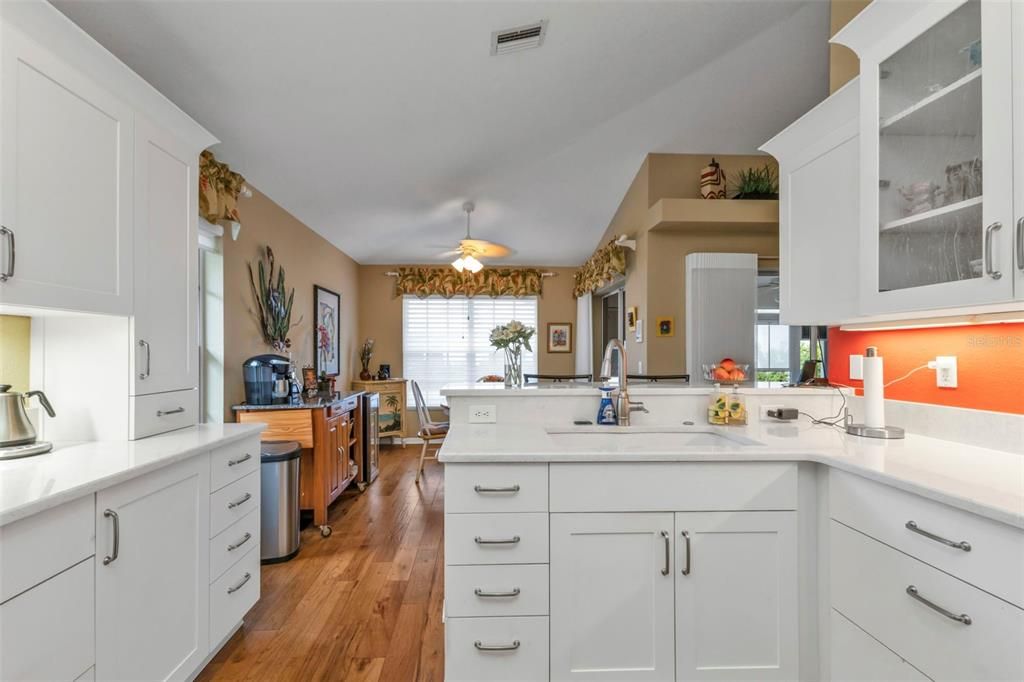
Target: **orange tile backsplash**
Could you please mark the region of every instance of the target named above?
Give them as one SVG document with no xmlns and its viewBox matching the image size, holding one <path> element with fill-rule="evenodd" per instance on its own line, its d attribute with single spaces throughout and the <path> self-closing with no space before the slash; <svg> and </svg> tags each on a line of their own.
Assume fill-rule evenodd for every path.
<svg viewBox="0 0 1024 682">
<path fill-rule="evenodd" d="M 884 360 L 884 377 L 887 382 L 899 377 L 939 355 L 957 356 L 958 388 L 937 388 L 934 370 L 924 369 L 886 389 L 886 397 L 890 399 L 1019 414 L 1024 414 L 1024 322 L 971 326 L 875 331 L 843 331 L 837 328 L 829 328 L 829 378 L 837 383 L 860 387 L 861 381 L 851 381 L 849 377 L 849 354 L 863 354 L 867 346 L 876 346 Z"/>
</svg>

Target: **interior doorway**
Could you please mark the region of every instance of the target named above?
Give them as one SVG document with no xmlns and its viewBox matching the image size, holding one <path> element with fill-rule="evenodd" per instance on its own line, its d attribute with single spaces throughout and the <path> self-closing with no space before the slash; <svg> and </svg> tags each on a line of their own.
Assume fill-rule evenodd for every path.
<svg viewBox="0 0 1024 682">
<path fill-rule="evenodd" d="M 602 355 L 610 340 L 617 339 L 624 342 L 626 326 L 625 321 L 625 289 L 621 287 L 605 294 L 601 301 L 601 343 L 598 354 Z M 615 353 L 612 358 L 611 372 L 614 377 L 618 375 L 619 354 Z"/>
</svg>

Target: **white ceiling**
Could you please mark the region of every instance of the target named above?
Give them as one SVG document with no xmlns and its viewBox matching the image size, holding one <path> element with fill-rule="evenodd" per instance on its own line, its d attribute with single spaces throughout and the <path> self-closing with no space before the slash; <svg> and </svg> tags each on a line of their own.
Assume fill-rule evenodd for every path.
<svg viewBox="0 0 1024 682">
<path fill-rule="evenodd" d="M 545 265 L 578 264 L 592 253 L 646 152 L 749 153 L 827 95 L 828 3 L 821 0 L 682 0 L 674 2 L 387 2 L 275 1 L 221 2 L 54 0 L 57 7 L 223 141 L 213 151 L 289 211 L 361 263 L 427 263 L 463 236 L 462 201 L 475 199 L 474 237 L 504 242 L 516 250 L 508 263 Z M 547 38 L 542 48 L 493 58 L 489 53 L 491 31 L 547 18 Z"/>
</svg>

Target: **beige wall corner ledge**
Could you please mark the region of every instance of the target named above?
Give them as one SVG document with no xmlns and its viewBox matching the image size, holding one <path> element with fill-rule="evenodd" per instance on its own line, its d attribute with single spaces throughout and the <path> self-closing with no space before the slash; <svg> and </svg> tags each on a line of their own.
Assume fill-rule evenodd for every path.
<svg viewBox="0 0 1024 682">
<path fill-rule="evenodd" d="M 778 229 L 779 202 L 775 200 L 715 200 L 676 198 L 663 198 L 654 203 L 647 211 L 647 230 L 676 230 L 698 232 L 714 231 L 751 232 L 774 231 Z"/>
</svg>

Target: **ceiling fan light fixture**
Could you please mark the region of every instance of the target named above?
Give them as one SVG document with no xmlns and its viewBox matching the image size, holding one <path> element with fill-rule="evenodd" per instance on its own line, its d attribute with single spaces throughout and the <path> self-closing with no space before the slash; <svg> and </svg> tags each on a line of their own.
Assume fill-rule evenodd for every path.
<svg viewBox="0 0 1024 682">
<path fill-rule="evenodd" d="M 478 272 L 483 268 L 483 264 L 470 254 L 463 259 L 462 265 L 465 269 L 474 274 Z"/>
<path fill-rule="evenodd" d="M 457 271 L 461 273 L 466 267 L 466 260 L 461 256 L 451 263 L 452 267 Z"/>
</svg>

